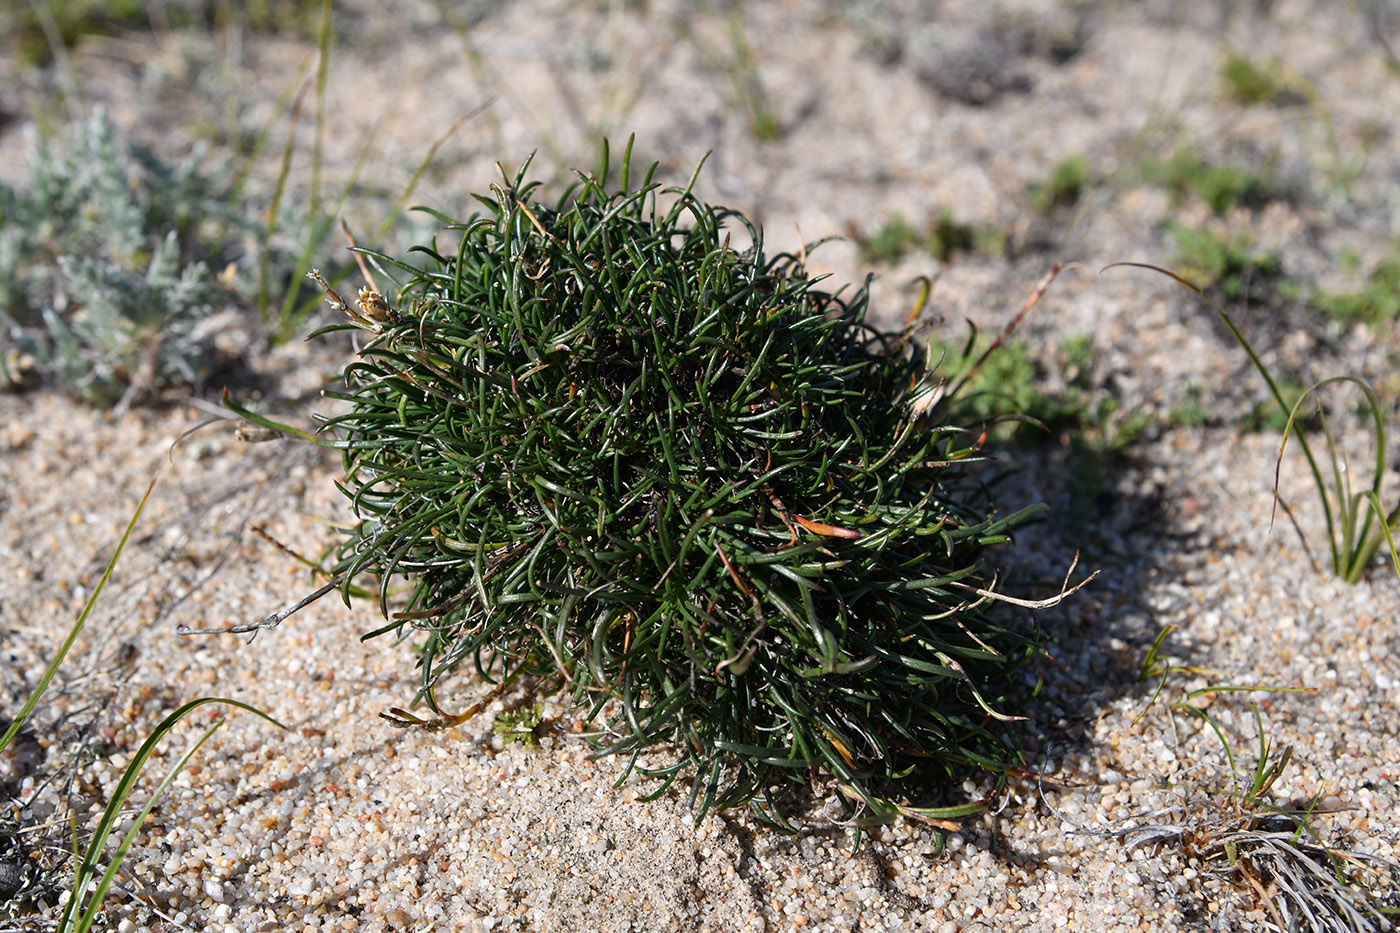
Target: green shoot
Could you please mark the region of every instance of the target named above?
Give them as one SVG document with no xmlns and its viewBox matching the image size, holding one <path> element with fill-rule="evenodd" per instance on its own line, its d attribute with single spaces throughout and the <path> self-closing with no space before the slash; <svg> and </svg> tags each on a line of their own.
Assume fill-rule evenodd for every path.
<svg viewBox="0 0 1400 933">
<path fill-rule="evenodd" d="M 1254 896 L 1268 909 L 1278 929 L 1293 929 L 1286 917 L 1309 917 L 1311 929 L 1373 931 L 1387 910 L 1376 887 L 1365 882 L 1365 873 L 1394 872 L 1395 866 L 1325 841 L 1312 823 L 1321 794 L 1316 794 L 1305 808 L 1275 804 L 1271 793 L 1293 759 L 1292 747 L 1279 748 L 1268 738 L 1258 703 L 1249 703 L 1258 738 L 1256 758 L 1252 767 L 1242 766 L 1221 722 L 1196 700 L 1215 694 L 1261 691 L 1312 692 L 1304 687 L 1212 685 L 1187 692 L 1170 704 L 1170 710 L 1200 720 L 1217 737 L 1226 757 L 1231 786 L 1226 792 L 1212 787 L 1193 793 L 1184 786 L 1189 804 L 1172 810 L 1176 815 L 1170 823 L 1156 824 L 1137 822 L 1121 834 L 1135 836 L 1137 843 L 1178 839 L 1185 851 L 1214 873 Z M 1162 659 L 1162 646 L 1174 627 L 1168 626 L 1157 636 L 1140 665 L 1140 680 L 1160 678 L 1147 707 L 1133 720 L 1135 725 L 1145 716 L 1171 676 L 1181 674 L 1209 677 L 1224 676 L 1208 668 L 1172 665 Z"/>
<path fill-rule="evenodd" d="M 1400 556 L 1395 547 L 1394 533 L 1400 526 L 1400 504 L 1388 510 L 1380 499 L 1386 468 L 1386 436 L 1384 411 L 1372 388 L 1361 378 L 1347 375 L 1320 380 L 1291 402 L 1233 319 L 1198 286 L 1170 270 L 1146 263 L 1120 262 L 1109 265 L 1145 268 L 1169 277 L 1197 294 L 1219 317 L 1264 380 L 1279 410 L 1287 415 L 1275 470 L 1274 503 L 1292 518 L 1290 507 L 1278 494 L 1283 455 L 1290 440 L 1296 441 L 1308 466 L 1324 516 L 1332 574 L 1348 583 L 1358 582 L 1383 545 L 1387 547 L 1396 571 L 1400 576 Z M 1347 458 L 1337 445 L 1321 407 L 1317 406 L 1331 480 L 1330 485 L 1301 420 L 1305 403 L 1329 385 L 1349 383 L 1361 391 L 1374 434 L 1375 458 L 1369 483 L 1360 492 L 1353 487 Z M 1308 540 L 1298 531 L 1306 547 Z"/>
<path fill-rule="evenodd" d="M 544 721 L 543 716 L 543 704 L 536 703 L 502 713 L 493 724 L 493 731 L 502 737 L 505 744 L 520 743 L 529 748 L 537 748 L 539 744 L 539 734 Z"/>
<path fill-rule="evenodd" d="M 1080 199 L 1090 182 L 1090 172 L 1087 157 L 1082 153 L 1075 153 L 1065 157 L 1055 164 L 1046 178 L 1029 186 L 1027 193 L 1032 207 L 1041 214 L 1049 214 L 1057 210 L 1074 206 Z"/>
<path fill-rule="evenodd" d="M 122 818 L 125 805 L 155 748 L 176 725 L 201 706 L 212 703 L 226 704 L 251 712 L 281 728 L 286 726 L 267 714 L 243 702 L 226 698 L 204 697 L 186 703 L 165 717 L 143 743 L 129 763 L 103 812 L 83 858 L 76 871 L 73 887 L 57 926 L 61 933 L 87 933 L 98 916 L 102 902 L 126 855 L 140 833 L 146 819 L 166 789 L 197 751 L 226 720 L 221 718 L 203 734 L 169 771 L 143 807 L 111 856 L 106 871 L 97 879 L 97 872 L 108 838 Z M 91 885 L 93 891 L 85 897 Z"/>
</svg>

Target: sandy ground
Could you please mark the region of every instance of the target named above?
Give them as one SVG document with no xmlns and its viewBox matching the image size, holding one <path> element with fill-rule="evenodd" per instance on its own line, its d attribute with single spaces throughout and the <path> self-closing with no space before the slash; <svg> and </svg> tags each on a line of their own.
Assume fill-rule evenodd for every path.
<svg viewBox="0 0 1400 933">
<path fill-rule="evenodd" d="M 1242 431 L 1239 417 L 1264 396 L 1257 375 L 1208 312 L 1164 279 L 1139 270 L 1098 271 L 1113 260 L 1171 261 L 1167 220 L 1252 234 L 1298 282 L 1348 288 L 1345 252 L 1368 269 L 1387 252 L 1400 205 L 1399 85 L 1379 39 L 1400 37 L 1400 18 L 1371 3 L 871 3 L 503 3 L 454 6 L 455 30 L 437 5 L 338 4 L 328 100 L 327 181 L 342 184 L 368 138 L 373 166 L 346 209 L 357 229 L 369 229 L 436 139 L 463 113 L 490 104 L 443 144 L 413 199 L 461 215 L 495 174 L 535 151 L 538 176 L 553 183 L 593 161 L 599 138 L 636 136 L 639 157 L 679 184 L 708 151 L 699 192 L 763 222 L 771 246 L 876 232 L 894 213 L 926 228 L 941 209 L 1006 237 L 1006 254 L 961 253 L 944 265 L 917 250 L 890 266 L 865 263 L 852 241 L 823 246 L 814 264 L 846 282 L 876 271 L 875 307 L 886 323 L 903 317 L 917 276 L 939 274 L 932 302 L 950 338 L 1005 322 L 1052 263 L 1070 263 L 1021 331 L 1056 382 L 1059 341 L 1092 333 L 1091 386 L 1152 425 L 1124 457 L 1109 457 L 1087 497 L 1070 450 L 1050 445 L 1016 453 L 1008 500 L 1049 502 L 1053 517 L 1000 556 L 1029 596 L 1053 592 L 1076 550 L 1097 581 L 1040 621 L 1051 638 L 1023 739 L 1041 781 L 1017 779 L 940 851 L 930 828 L 897 822 L 852 855 L 853 830 L 831 823 L 829 790 L 813 788 L 797 838 L 775 836 L 740 812 L 693 821 L 681 792 L 644 804 L 645 779 L 612 786 L 616 770 L 569 733 L 573 711 L 546 706 L 564 729 L 533 750 L 502 743 L 491 722 L 523 697 L 503 695 L 468 725 L 440 734 L 395 730 L 377 714 L 410 698 L 416 681 L 409 647 L 358 640 L 377 621 L 373 607 L 324 601 L 256 640 L 177 638 L 174 629 L 249 621 L 292 602 L 315 584 L 303 567 L 252 529 L 312 556 L 334 541 L 326 526 L 349 514 L 333 485 L 338 463 L 290 442 L 245 445 L 225 422 L 179 439 L 205 418 L 218 385 L 115 417 L 76 404 L 51 388 L 0 396 L 0 635 L 5 711 L 16 710 L 79 609 L 148 482 L 160 480 L 131 545 L 32 731 L 0 764 L 0 784 L 27 826 L 61 823 L 71 800 L 81 823 L 102 806 L 130 755 L 165 713 L 199 694 L 251 702 L 289 727 L 235 714 L 177 780 L 132 850 L 105 919 L 109 929 L 700 930 L 1272 929 L 1284 916 L 1276 878 L 1207 857 L 1239 800 L 1218 738 L 1167 702 L 1208 684 L 1283 685 L 1307 690 L 1207 698 L 1244 771 L 1258 756 L 1253 698 L 1267 737 L 1294 757 L 1271 793 L 1277 805 L 1319 797 L 1318 833 L 1335 848 L 1400 862 L 1398 580 L 1382 566 L 1352 587 L 1316 571 L 1287 523 L 1269 530 L 1277 435 Z M 174 154 L 189 145 L 199 120 L 259 127 L 315 48 L 305 39 L 165 32 L 89 42 L 72 52 L 69 73 L 0 67 L 0 179 L 23 179 L 24 123 L 100 103 L 122 131 Z M 1351 371 L 1375 380 L 1394 416 L 1395 333 L 1340 327 L 1283 298 L 1235 309 L 1271 362 L 1304 380 Z M 1272 194 L 1222 217 L 1143 180 L 1141 164 L 1185 146 L 1270 174 Z M 344 361 L 343 346 L 254 345 L 249 383 L 266 398 L 309 402 Z M 1220 67 L 1230 51 L 1282 69 L 1293 90 L 1267 105 L 1245 106 L 1222 90 Z M 1075 205 L 1035 212 L 1027 190 L 1068 154 L 1084 153 L 1095 179 Z M 1154 638 L 1169 625 L 1166 658 L 1219 672 L 1177 674 L 1158 697 L 1137 675 Z M 1316 551 L 1323 522 L 1304 469 L 1289 456 L 1281 483 Z M 155 760 L 157 777 L 217 714 L 202 710 Z M 1173 423 L 1172 411 L 1197 396 L 1212 414 L 1202 425 Z M 52 860 L 64 836 L 33 832 L 32 861 Z M 459 707 L 488 695 L 488 687 L 463 677 L 452 692 Z M 0 929 L 44 926 L 43 914 L 0 919 Z M 953 797 L 976 800 L 991 786 L 973 779 Z M 1367 435 L 1346 425 L 1345 444 L 1364 453 Z"/>
</svg>

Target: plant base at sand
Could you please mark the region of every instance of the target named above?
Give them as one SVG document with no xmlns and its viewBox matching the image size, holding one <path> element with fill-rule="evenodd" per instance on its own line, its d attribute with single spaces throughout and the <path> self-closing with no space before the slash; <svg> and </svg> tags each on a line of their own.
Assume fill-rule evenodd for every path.
<svg viewBox="0 0 1400 933">
<path fill-rule="evenodd" d="M 1278 747 L 1268 738 L 1258 704 L 1250 704 L 1258 739 L 1255 766 L 1247 769 L 1227 737 L 1219 708 L 1211 709 L 1211 701 L 1233 694 L 1256 692 L 1291 693 L 1313 692 L 1310 688 L 1212 683 L 1222 672 L 1205 668 L 1171 665 L 1161 651 L 1173 627 L 1162 629 L 1141 664 L 1140 680 L 1158 682 L 1147 704 L 1134 722 L 1144 718 L 1172 679 L 1181 674 L 1208 679 L 1207 685 L 1185 691 L 1167 707 L 1176 747 L 1182 746 L 1175 715 L 1179 713 L 1209 729 L 1222 746 L 1229 772 L 1227 787 L 1219 788 L 1175 779 L 1183 803 L 1132 819 L 1130 826 L 1105 833 L 1127 840 L 1130 848 L 1178 843 L 1191 868 L 1219 876 L 1253 899 L 1279 930 L 1373 931 L 1389 929 L 1400 865 L 1349 848 L 1345 831 L 1324 835 L 1318 819 L 1328 812 L 1321 792 L 1302 804 L 1274 802 L 1274 788 L 1292 761 L 1292 746 Z M 1178 778 L 1196 770 L 1183 768 Z"/>
</svg>

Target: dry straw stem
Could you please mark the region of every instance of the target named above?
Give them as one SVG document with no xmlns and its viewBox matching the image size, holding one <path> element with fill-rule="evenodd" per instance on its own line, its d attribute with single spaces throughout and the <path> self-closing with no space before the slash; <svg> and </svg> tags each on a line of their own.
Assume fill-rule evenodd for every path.
<svg viewBox="0 0 1400 933">
<path fill-rule="evenodd" d="M 806 272 L 805 253 L 768 255 L 761 232 L 740 214 L 702 203 L 689 186 L 663 190 L 648 173 L 635 185 L 628 144 L 616 192 L 603 189 L 608 167 L 584 175 L 552 205 L 539 202 L 523 168 L 478 198 L 485 211 L 460 223 L 438 214 L 445 231 L 406 260 L 361 250 L 386 292 L 365 288 L 355 309 L 326 284 L 331 304 L 349 320 L 324 331 L 358 329 L 368 340 L 345 370 L 345 388 L 326 391 L 347 409 L 324 422 L 315 440 L 343 450 L 346 493 L 360 519 L 328 571 L 348 601 L 354 579 L 372 576 L 385 623 L 364 637 L 392 634 L 417 644 L 421 696 L 437 719 L 395 718 L 444 726 L 466 718 L 442 712 L 436 695 L 445 678 L 466 663 L 492 684 L 526 675 L 578 703 L 601 754 L 662 779 L 657 794 L 684 777 L 695 813 L 751 803 L 763 818 L 784 826 L 776 794 L 821 772 L 830 775 L 856 818 L 948 821 L 969 806 L 937 807 L 954 775 L 976 767 L 1001 775 L 1020 759 L 1005 725 L 1025 698 L 1017 668 L 1036 649 L 1037 632 L 993 606 L 1005 601 L 983 556 L 1040 508 L 1000 515 L 973 466 L 985 458 L 985 426 L 941 423 L 918 401 L 940 393 L 936 361 L 913 351 L 908 332 L 880 333 L 865 323 L 866 289 L 826 291 Z M 229 401 L 230 407 L 259 426 L 286 429 Z M 742 253 L 728 246 L 736 229 L 753 245 Z M 236 630 L 270 628 L 281 614 Z"/>
</svg>

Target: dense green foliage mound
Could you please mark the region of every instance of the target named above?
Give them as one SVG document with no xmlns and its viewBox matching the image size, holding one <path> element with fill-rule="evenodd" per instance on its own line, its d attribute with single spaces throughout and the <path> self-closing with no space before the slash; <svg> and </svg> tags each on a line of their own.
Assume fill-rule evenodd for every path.
<svg viewBox="0 0 1400 933">
<path fill-rule="evenodd" d="M 688 777 L 696 811 L 751 802 L 776 820 L 774 790 L 825 770 L 850 802 L 867 804 L 878 818 L 930 802 L 943 779 L 970 763 L 998 769 L 1015 759 L 1001 724 L 1018 697 L 1012 671 L 1034 646 L 1028 634 L 1002 629 L 989 618 L 982 554 L 1028 514 L 999 517 L 967 466 L 981 457 L 982 428 L 938 424 L 938 380 L 904 335 L 879 333 L 865 323 L 866 290 L 830 294 L 806 273 L 803 255 L 765 253 L 760 232 L 742 216 L 700 202 L 690 190 L 631 185 L 625 161 L 618 192 L 587 175 L 551 207 L 535 201 L 524 171 L 480 199 L 486 212 L 450 226 L 413 264 L 370 253 L 381 274 L 403 282 L 392 295 L 361 292 L 360 312 L 341 307 L 369 339 L 345 373 L 347 410 L 326 423 L 343 451 L 347 493 L 360 520 L 338 552 L 342 586 L 363 572 L 378 575 L 387 632 L 418 639 L 424 694 L 436 711 L 433 685 L 466 661 L 491 681 L 526 672 L 566 691 L 597 727 L 600 747 L 653 774 Z M 731 248 L 731 233 L 753 245 Z"/>
</svg>

